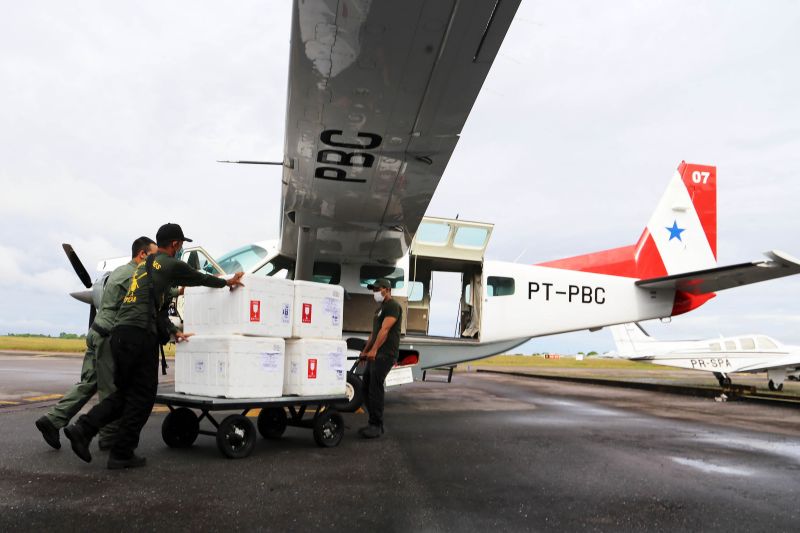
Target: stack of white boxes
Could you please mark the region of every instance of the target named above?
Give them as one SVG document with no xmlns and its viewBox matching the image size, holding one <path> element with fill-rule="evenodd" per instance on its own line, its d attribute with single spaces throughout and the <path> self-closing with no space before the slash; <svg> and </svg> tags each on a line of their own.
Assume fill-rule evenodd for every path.
<svg viewBox="0 0 800 533">
<path fill-rule="evenodd" d="M 346 343 L 341 339 L 342 325 L 343 289 L 338 286 L 247 275 L 242 278 L 244 286 L 234 290 L 190 287 L 185 290 L 184 317 L 184 331 L 194 333 L 189 342 L 178 344 L 176 351 L 175 390 L 179 392 L 204 396 L 219 396 L 231 398 L 256 398 L 286 395 L 344 395 L 346 383 Z"/>
<path fill-rule="evenodd" d="M 294 318 L 292 330 L 292 339 L 286 340 L 286 355 L 284 389 L 284 394 L 305 396 L 320 395 L 344 395 L 346 388 L 346 342 L 342 340 L 342 317 L 344 290 L 338 286 L 302 281 L 295 281 L 294 308 Z"/>
<path fill-rule="evenodd" d="M 285 354 L 285 337 L 291 336 L 294 290 L 293 281 L 257 276 L 243 276 L 244 286 L 234 290 L 199 287 L 187 287 L 185 291 L 184 312 L 184 331 L 194 333 L 188 342 L 178 344 L 176 350 L 175 392 L 207 396 L 218 396 L 232 398 L 265 397 L 282 396 Z"/>
</svg>

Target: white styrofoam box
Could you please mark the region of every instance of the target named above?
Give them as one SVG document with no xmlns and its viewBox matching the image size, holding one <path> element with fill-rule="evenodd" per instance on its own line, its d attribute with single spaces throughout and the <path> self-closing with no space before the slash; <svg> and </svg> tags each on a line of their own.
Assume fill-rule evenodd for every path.
<svg viewBox="0 0 800 533">
<path fill-rule="evenodd" d="M 384 383 L 386 387 L 396 386 L 411 383 L 414 381 L 413 376 L 413 372 L 411 366 L 401 366 L 392 368 L 386 377 Z"/>
<path fill-rule="evenodd" d="M 292 309 L 294 297 L 294 283 L 290 280 L 254 275 L 245 275 L 242 279 L 244 286 L 233 290 L 202 287 L 187 287 L 185 291 L 184 314 L 184 331 L 205 335 L 220 335 L 239 334 L 272 337 L 290 337 L 292 333 Z"/>
<path fill-rule="evenodd" d="M 187 342 L 179 343 L 176 348 L 175 371 L 175 388 L 176 392 L 205 396 L 235 398 L 257 398 L 281 396 L 283 390 L 285 342 L 282 338 L 250 337 L 238 335 L 203 336 L 195 335 Z"/>
<path fill-rule="evenodd" d="M 284 384 L 284 395 L 312 396 L 317 395 L 344 395 L 346 390 L 346 355 L 347 349 L 346 342 L 341 340 L 317 339 L 292 339 L 286 341 L 285 375 Z"/>
<path fill-rule="evenodd" d="M 341 339 L 342 333 L 342 321 L 344 290 L 341 286 L 304 281 L 294 281 L 295 290 L 294 299 L 294 311 L 292 333 L 292 337 L 299 338 Z"/>
</svg>

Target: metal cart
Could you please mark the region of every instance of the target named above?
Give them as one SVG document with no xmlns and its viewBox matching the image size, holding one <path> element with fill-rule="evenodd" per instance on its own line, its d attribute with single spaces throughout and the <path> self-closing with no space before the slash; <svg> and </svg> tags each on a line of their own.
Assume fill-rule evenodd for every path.
<svg viewBox="0 0 800 533">
<path fill-rule="evenodd" d="M 344 435 L 344 419 L 332 404 L 348 401 L 344 396 L 286 396 L 274 398 L 234 399 L 199 396 L 172 392 L 158 392 L 155 403 L 167 405 L 169 411 L 162 424 L 162 438 L 167 445 L 174 448 L 189 448 L 199 435 L 215 436 L 220 453 L 230 458 L 245 458 L 253 451 L 256 441 L 256 427 L 246 415 L 253 409 L 262 409 L 257 419 L 258 432 L 266 439 L 280 439 L 287 426 L 312 429 L 315 442 L 321 447 L 337 447 Z M 218 422 L 212 415 L 212 411 L 241 411 L 240 414 L 230 414 Z M 210 430 L 199 429 L 202 420 L 206 420 L 214 427 Z M 197 415 L 194 410 L 199 410 L 201 414 Z"/>
</svg>

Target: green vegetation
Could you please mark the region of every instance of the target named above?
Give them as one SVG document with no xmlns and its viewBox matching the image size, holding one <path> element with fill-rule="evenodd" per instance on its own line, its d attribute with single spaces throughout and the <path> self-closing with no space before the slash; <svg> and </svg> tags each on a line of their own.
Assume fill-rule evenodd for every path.
<svg viewBox="0 0 800 533">
<path fill-rule="evenodd" d="M 85 336 L 69 335 L 57 338 L 43 335 L 19 334 L 14 335 L 0 336 L 0 350 L 13 350 L 42 352 L 65 353 L 83 353 L 86 349 L 86 345 Z M 174 344 L 170 344 L 165 347 L 165 352 L 168 357 L 173 357 L 175 353 L 175 348 Z"/>
<path fill-rule="evenodd" d="M 472 366 L 489 366 L 557 368 L 611 369 L 642 369 L 653 370 L 658 368 L 651 364 L 618 359 L 589 358 L 579 361 L 570 357 L 562 357 L 558 359 L 546 359 L 541 356 L 505 355 L 498 355 L 486 359 L 465 363 Z"/>
<path fill-rule="evenodd" d="M 46 336 L 32 335 L 10 335 L 4 337 L 0 335 L 0 350 L 17 350 L 51 352 L 61 352 L 80 353 L 85 351 L 86 347 L 85 339 L 76 337 L 74 338 L 58 338 Z"/>
</svg>

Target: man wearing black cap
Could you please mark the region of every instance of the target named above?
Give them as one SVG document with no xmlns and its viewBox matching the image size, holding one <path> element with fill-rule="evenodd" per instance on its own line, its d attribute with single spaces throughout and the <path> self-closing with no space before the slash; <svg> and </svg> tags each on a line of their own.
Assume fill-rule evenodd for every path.
<svg viewBox="0 0 800 533">
<path fill-rule="evenodd" d="M 158 251 L 134 269 L 129 290 L 123 300 L 116 317 L 116 324 L 111 335 L 111 347 L 116 369 L 115 382 L 117 390 L 64 430 L 65 435 L 71 442 L 73 451 L 86 462 L 91 461 L 89 444 L 98 431 L 109 422 L 119 419 L 119 429 L 111 450 L 108 462 L 109 469 L 144 466 L 147 460 L 134 454 L 139 441 L 139 435 L 152 410 L 158 385 L 158 364 L 157 315 L 169 302 L 168 294 L 173 286 L 203 286 L 219 288 L 227 286 L 232 289 L 241 285 L 242 271 L 227 280 L 199 272 L 176 258 L 184 242 L 193 242 L 185 237 L 179 225 L 168 223 L 160 227 L 156 236 Z M 172 330 L 178 343 L 192 335 Z"/>
<path fill-rule="evenodd" d="M 364 385 L 364 395 L 369 416 L 369 425 L 358 431 L 363 438 L 377 438 L 384 432 L 383 421 L 384 395 L 384 382 L 387 375 L 398 359 L 400 338 L 400 330 L 402 315 L 402 307 L 391 295 L 391 283 L 386 279 L 379 279 L 367 287 L 373 291 L 376 302 L 380 303 L 374 318 L 372 332 L 361 356 L 367 360 L 367 369 L 362 377 Z"/>
</svg>

